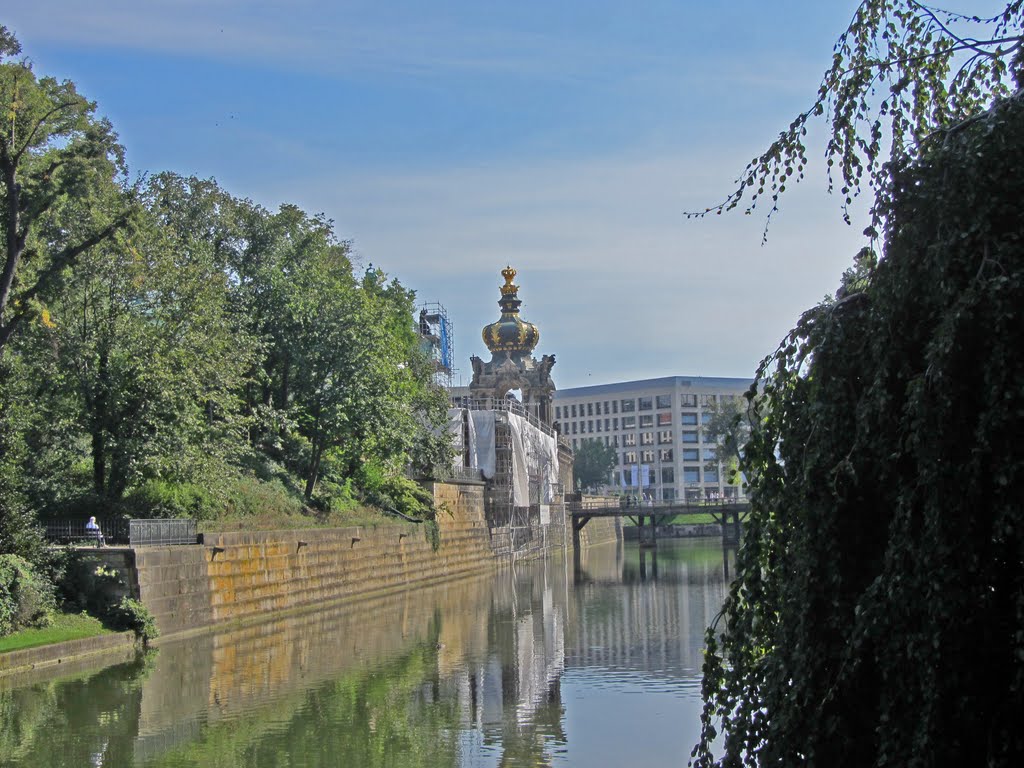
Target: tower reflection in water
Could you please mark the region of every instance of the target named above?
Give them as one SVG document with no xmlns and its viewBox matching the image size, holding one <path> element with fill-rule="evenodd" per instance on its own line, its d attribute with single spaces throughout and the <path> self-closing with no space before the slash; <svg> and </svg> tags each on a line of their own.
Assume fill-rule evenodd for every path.
<svg viewBox="0 0 1024 768">
<path fill-rule="evenodd" d="M 593 747 L 609 734 L 582 729 L 563 693 L 563 679 L 577 671 L 600 687 L 628 673 L 692 698 L 697 685 L 704 628 L 718 611 L 725 589 L 722 554 L 716 545 L 677 546 L 667 541 L 647 553 L 623 545 L 586 550 L 576 569 L 560 560 L 504 567 L 491 574 L 164 644 L 155 655 L 90 673 L 57 678 L 57 671 L 0 681 L 0 765 L 216 766 L 463 766 L 575 764 L 583 741 Z M 627 725 L 631 713 L 619 703 L 616 716 Z M 663 764 L 652 753 L 647 764 Z"/>
</svg>

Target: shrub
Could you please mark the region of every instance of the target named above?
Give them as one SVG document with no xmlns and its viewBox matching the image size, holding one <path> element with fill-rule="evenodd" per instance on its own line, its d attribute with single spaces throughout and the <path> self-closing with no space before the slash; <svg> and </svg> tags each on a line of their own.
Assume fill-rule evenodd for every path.
<svg viewBox="0 0 1024 768">
<path fill-rule="evenodd" d="M 242 517 L 247 518 L 267 516 L 300 514 L 303 510 L 302 502 L 290 493 L 283 483 L 278 479 L 264 481 L 250 477 L 244 477 L 237 480 L 228 488 L 225 515 L 229 517 Z"/>
<path fill-rule="evenodd" d="M 218 508 L 217 500 L 211 492 L 203 487 L 189 483 L 180 483 L 151 479 L 132 491 L 126 500 L 133 517 L 144 518 L 180 518 L 211 519 L 217 516 Z"/>
<path fill-rule="evenodd" d="M 431 493 L 412 480 L 398 473 L 390 472 L 380 465 L 367 463 L 363 467 L 358 483 L 367 503 L 383 509 L 399 512 L 406 516 L 432 519 L 434 515 L 433 497 Z"/>
<path fill-rule="evenodd" d="M 154 618 L 146 606 L 139 601 L 125 596 L 119 603 L 111 608 L 108 615 L 108 623 L 111 628 L 124 631 L 131 630 L 135 632 L 136 636 L 145 642 L 157 638 L 159 634 Z"/>
<path fill-rule="evenodd" d="M 117 571 L 106 567 L 91 557 L 74 551 L 68 552 L 64 576 L 58 583 L 59 591 L 66 603 L 106 621 L 117 598 L 111 596 L 125 590 L 124 581 Z"/>
<path fill-rule="evenodd" d="M 152 615 L 142 603 L 125 595 L 126 587 L 124 580 L 118 571 L 108 567 L 89 556 L 72 552 L 68 556 L 65 576 L 60 585 L 61 593 L 68 604 L 100 619 L 107 628 L 120 631 L 133 630 L 140 639 L 147 640 L 156 638 L 158 634 Z"/>
<path fill-rule="evenodd" d="M 23 628 L 46 626 L 55 607 L 55 602 L 53 586 L 33 568 L 29 562 L 19 555 L 0 555 L 0 635 L 5 635 Z"/>
</svg>

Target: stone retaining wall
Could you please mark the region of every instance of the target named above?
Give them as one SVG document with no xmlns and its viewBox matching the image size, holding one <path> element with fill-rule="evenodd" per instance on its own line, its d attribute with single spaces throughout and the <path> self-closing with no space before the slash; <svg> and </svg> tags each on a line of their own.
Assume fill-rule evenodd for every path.
<svg viewBox="0 0 1024 768">
<path fill-rule="evenodd" d="M 272 612 L 294 610 L 357 596 L 362 597 L 407 586 L 460 576 L 492 567 L 503 552 L 501 543 L 514 534 L 506 530 L 492 530 L 484 514 L 483 485 L 470 483 L 435 483 L 432 488 L 437 504 L 438 549 L 428 538 L 426 525 L 399 523 L 370 527 L 295 531 L 203 533 L 200 546 L 141 547 L 134 550 L 139 597 L 153 614 L 162 636 L 170 636 L 224 622 L 248 620 Z M 564 526 L 559 507 L 556 521 L 518 533 L 537 539 L 530 551 L 538 554 L 563 545 Z"/>
<path fill-rule="evenodd" d="M 596 517 L 590 519 L 579 532 L 579 545 L 583 548 L 621 541 L 623 537 L 622 517 Z"/>
<path fill-rule="evenodd" d="M 585 548 L 589 546 L 618 542 L 623 540 L 623 519 L 619 517 L 596 517 L 590 519 L 578 533 L 578 542 L 580 547 Z M 610 505 L 618 503 L 618 498 L 591 494 L 575 494 L 575 501 L 585 508 L 604 508 Z"/>
</svg>

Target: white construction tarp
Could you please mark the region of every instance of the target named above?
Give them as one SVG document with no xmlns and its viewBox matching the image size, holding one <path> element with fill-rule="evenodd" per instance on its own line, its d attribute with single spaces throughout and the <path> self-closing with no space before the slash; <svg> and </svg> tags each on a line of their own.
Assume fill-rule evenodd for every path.
<svg viewBox="0 0 1024 768">
<path fill-rule="evenodd" d="M 484 478 L 489 479 L 494 478 L 496 461 L 495 432 L 495 415 L 494 411 L 469 410 L 469 445 L 471 466 L 480 469 Z"/>
<path fill-rule="evenodd" d="M 458 469 L 462 469 L 464 465 L 464 454 L 466 446 L 464 444 L 463 415 L 463 409 L 457 408 L 450 408 L 448 411 L 448 422 L 447 429 L 451 436 L 452 441 L 452 445 L 455 450 L 455 455 L 453 461 L 453 468 Z"/>
<path fill-rule="evenodd" d="M 559 471 L 557 441 L 555 437 L 546 433 L 523 417 L 513 413 L 507 413 L 511 433 L 513 453 L 513 506 L 526 506 L 531 503 L 529 486 L 531 477 L 536 478 L 541 484 L 538 504 L 548 504 L 554 501 L 556 487 L 559 481 Z"/>
</svg>

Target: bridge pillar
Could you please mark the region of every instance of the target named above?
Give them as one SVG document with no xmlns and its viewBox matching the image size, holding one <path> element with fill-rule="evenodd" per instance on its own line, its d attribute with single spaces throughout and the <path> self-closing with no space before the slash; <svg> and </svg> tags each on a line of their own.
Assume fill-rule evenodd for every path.
<svg viewBox="0 0 1024 768">
<path fill-rule="evenodd" d="M 642 514 L 638 516 L 639 527 L 638 525 L 638 537 L 640 546 L 645 547 L 655 547 L 657 543 L 657 518 L 654 514 L 646 516 Z M 645 516 L 648 522 L 645 526 Z"/>
</svg>

